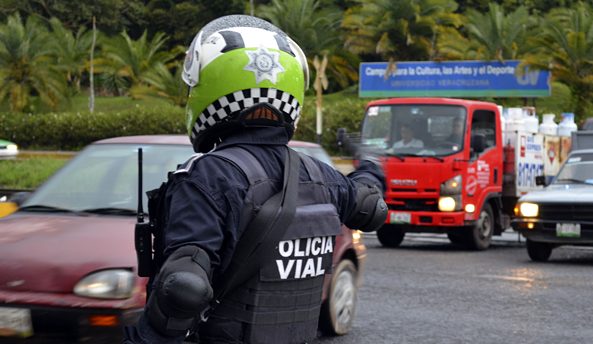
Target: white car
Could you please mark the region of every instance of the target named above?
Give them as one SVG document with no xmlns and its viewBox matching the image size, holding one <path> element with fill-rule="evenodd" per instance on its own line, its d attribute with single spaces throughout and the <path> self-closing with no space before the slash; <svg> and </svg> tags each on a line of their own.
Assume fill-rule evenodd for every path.
<svg viewBox="0 0 593 344">
<path fill-rule="evenodd" d="M 7 157 L 13 157 L 17 155 L 18 153 L 18 147 L 15 143 L 8 141 L 0 139 L 0 158 Z"/>
<path fill-rule="evenodd" d="M 512 223 L 513 228 L 527 238 L 526 244 L 529 257 L 535 261 L 547 261 L 553 249 L 561 245 L 587 245 L 593 246 L 593 149 L 572 151 L 558 174 L 547 187 L 540 191 L 530 192 L 520 198 L 515 209 L 517 217 Z"/>
</svg>

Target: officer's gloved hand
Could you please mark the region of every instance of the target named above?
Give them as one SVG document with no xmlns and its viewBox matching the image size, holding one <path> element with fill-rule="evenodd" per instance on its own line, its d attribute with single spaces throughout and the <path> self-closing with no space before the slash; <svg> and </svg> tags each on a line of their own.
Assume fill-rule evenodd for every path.
<svg viewBox="0 0 593 344">
<path fill-rule="evenodd" d="M 187 245 L 179 248 L 171 254 L 161 269 L 154 282 L 153 289 L 146 306 L 146 315 L 151 326 L 162 335 L 173 337 L 185 336 L 187 330 L 191 328 L 195 320 L 208 305 L 213 296 L 213 291 L 209 281 L 210 261 L 206 252 L 199 247 Z"/>
<path fill-rule="evenodd" d="M 357 176 L 353 179 L 359 180 L 362 177 L 368 180 L 373 185 L 378 186 L 381 190 L 385 191 L 385 177 L 383 169 L 383 162 L 386 156 L 385 150 L 372 145 L 362 145 L 360 144 L 356 146 L 356 150 L 354 154 L 355 159 L 358 160 L 357 168 L 354 174 Z"/>
<path fill-rule="evenodd" d="M 375 231 L 383 225 L 386 219 L 388 210 L 387 206 L 383 198 L 383 194 L 378 187 L 369 183 L 362 183 L 356 182 L 356 203 L 355 207 L 351 212 L 344 224 L 351 228 L 359 229 L 365 232 Z"/>
</svg>

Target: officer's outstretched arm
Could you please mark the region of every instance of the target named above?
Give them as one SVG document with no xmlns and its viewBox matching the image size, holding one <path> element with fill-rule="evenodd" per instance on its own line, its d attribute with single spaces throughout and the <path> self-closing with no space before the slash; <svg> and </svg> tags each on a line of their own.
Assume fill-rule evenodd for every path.
<svg viewBox="0 0 593 344">
<path fill-rule="evenodd" d="M 213 291 L 209 282 L 210 268 L 210 260 L 207 253 L 197 246 L 188 245 L 179 248 L 172 253 L 165 262 L 155 280 L 152 292 L 147 303 L 145 313 L 150 324 L 155 330 L 166 336 L 183 336 L 191 326 L 194 320 L 208 305 L 213 296 Z"/>
<path fill-rule="evenodd" d="M 354 229 L 359 229 L 366 232 L 374 231 L 381 227 L 385 221 L 387 214 L 387 206 L 383 198 L 383 194 L 377 186 L 367 184 L 359 182 L 353 182 L 356 186 L 356 203 L 355 207 L 344 223 L 347 226 Z"/>
</svg>

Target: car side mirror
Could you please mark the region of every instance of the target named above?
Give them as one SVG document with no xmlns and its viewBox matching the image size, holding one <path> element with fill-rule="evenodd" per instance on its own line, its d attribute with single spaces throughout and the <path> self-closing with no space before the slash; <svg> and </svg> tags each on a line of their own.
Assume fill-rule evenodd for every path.
<svg viewBox="0 0 593 344">
<path fill-rule="evenodd" d="M 31 192 L 24 191 L 22 192 L 17 192 L 13 194 L 9 197 L 8 201 L 14 203 L 19 206 L 27 200 L 31 194 Z"/>
<path fill-rule="evenodd" d="M 546 181 L 546 177 L 542 175 L 535 177 L 535 184 L 539 186 L 545 186 L 547 185 Z"/>
</svg>

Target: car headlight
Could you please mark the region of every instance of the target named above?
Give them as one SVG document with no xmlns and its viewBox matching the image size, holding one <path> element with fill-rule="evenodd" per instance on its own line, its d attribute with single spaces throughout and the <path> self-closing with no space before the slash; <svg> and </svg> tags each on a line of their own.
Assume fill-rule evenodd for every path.
<svg viewBox="0 0 593 344">
<path fill-rule="evenodd" d="M 518 209 L 518 215 L 524 217 L 537 217 L 539 212 L 539 208 L 537 204 L 528 202 L 523 202 L 519 204 Z"/>
<path fill-rule="evenodd" d="M 85 277 L 78 282 L 74 288 L 74 292 L 76 295 L 94 298 L 105 299 L 123 299 L 128 298 L 132 295 L 132 291 L 134 286 L 134 281 L 135 277 L 132 271 L 123 269 L 112 269 L 110 270 L 105 270 L 93 273 Z"/>
<path fill-rule="evenodd" d="M 18 146 L 15 144 L 9 144 L 6 146 L 6 150 L 9 152 L 17 152 L 18 150 Z"/>
<path fill-rule="evenodd" d="M 361 232 L 358 230 L 353 230 L 352 233 L 352 239 L 353 243 L 357 243 L 360 242 L 361 238 Z"/>
<path fill-rule="evenodd" d="M 462 179 L 461 175 L 457 175 L 441 184 L 440 189 L 440 194 L 443 195 L 454 195 L 461 194 L 462 186 Z"/>
</svg>

